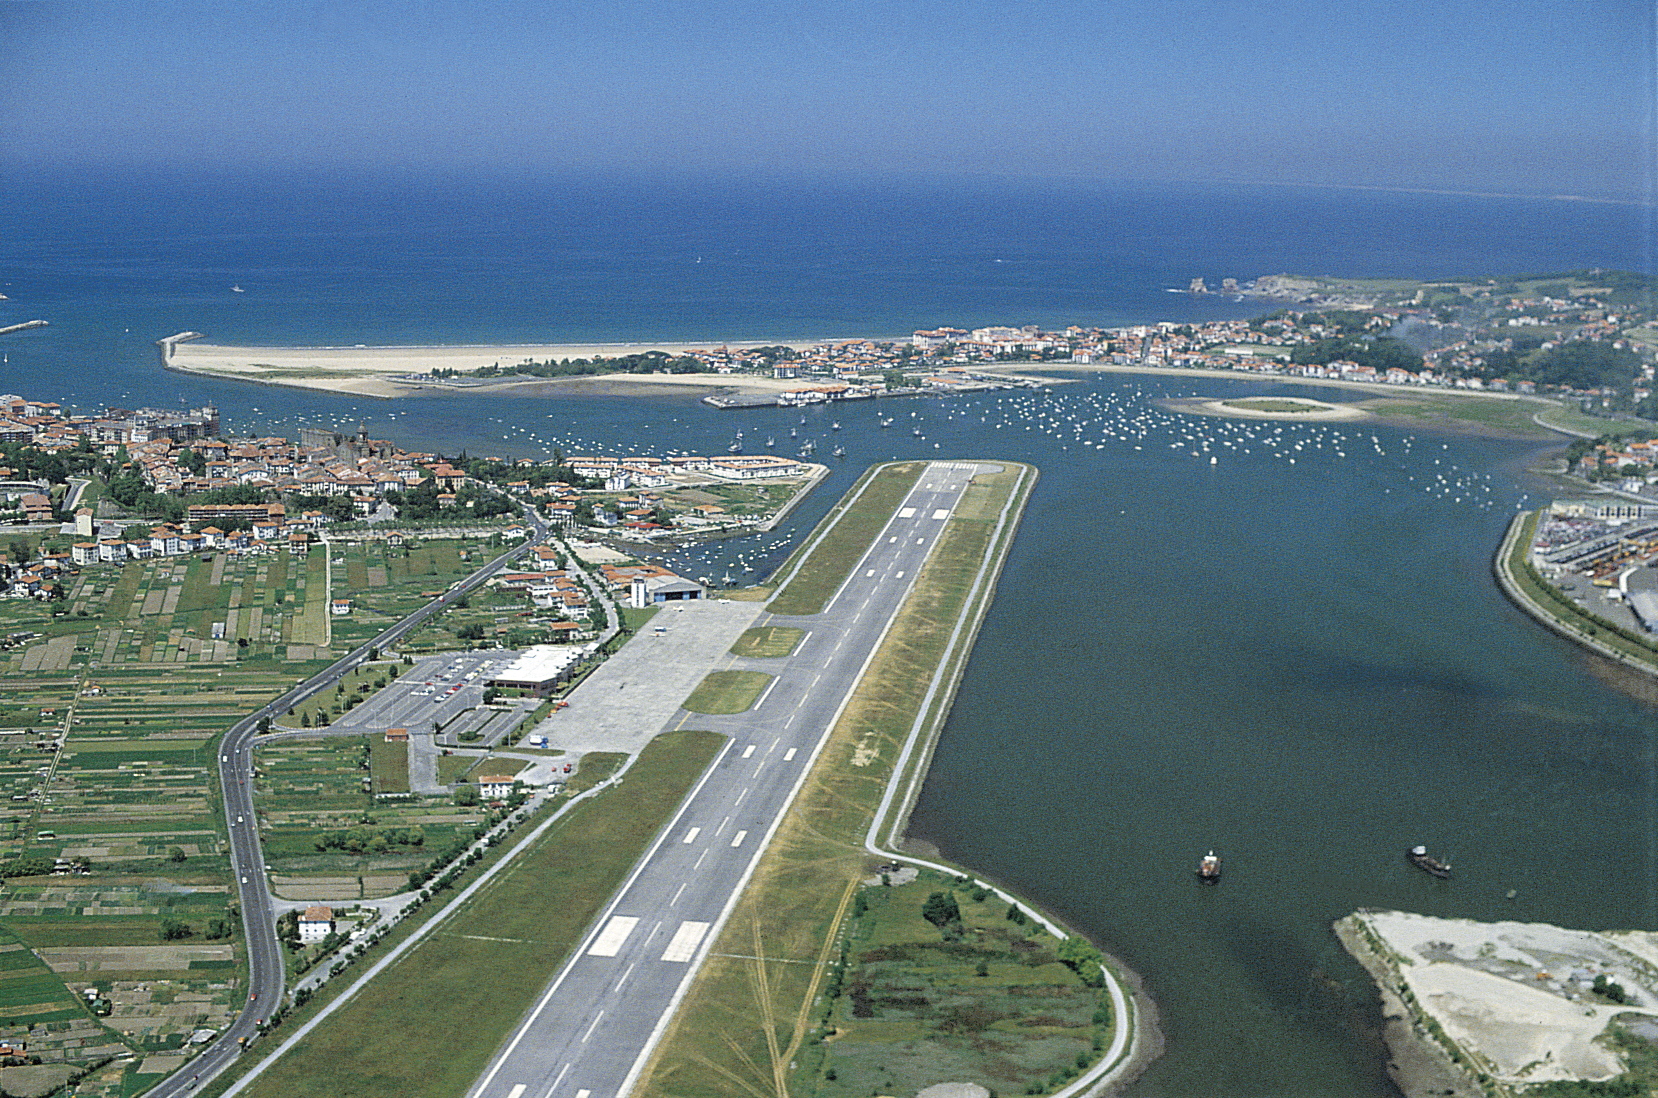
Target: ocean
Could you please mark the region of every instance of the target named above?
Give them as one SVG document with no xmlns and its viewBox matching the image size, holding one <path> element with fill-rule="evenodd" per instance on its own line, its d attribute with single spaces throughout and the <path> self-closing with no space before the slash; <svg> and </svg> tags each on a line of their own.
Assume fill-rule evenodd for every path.
<svg viewBox="0 0 1658 1098">
<path fill-rule="evenodd" d="M 500 454 L 722 448 L 741 427 L 747 440 L 796 433 L 848 449 L 827 483 L 775 534 L 682 551 L 670 563 L 710 579 L 762 577 L 869 462 L 904 457 L 1003 457 L 1035 463 L 1042 475 L 914 816 L 912 834 L 1047 905 L 1142 975 L 1161 1012 L 1168 1051 L 1129 1092 L 1139 1097 L 1389 1095 L 1374 989 L 1329 935 L 1330 921 L 1361 906 L 1584 926 L 1658 928 L 1653 711 L 1605 682 L 1602 668 L 1507 606 L 1490 579 L 1489 556 L 1514 509 L 1545 498 L 1525 471 L 1546 446 L 1360 424 L 1283 424 L 1194 419 L 1162 411 L 1162 397 L 1263 392 L 1262 382 L 1111 376 L 1034 391 L 881 404 L 899 422 L 883 430 L 872 406 L 718 413 L 688 398 L 455 396 L 384 402 L 189 378 L 159 369 L 153 340 L 189 328 L 226 344 L 482 343 L 897 336 L 941 324 L 1112 324 L 1256 315 L 1262 304 L 1167 292 L 1191 280 L 1282 273 L 1428 277 L 1530 273 L 1599 266 L 1651 270 L 1650 210 L 1535 199 L 1316 190 L 923 180 L 663 179 L 591 180 L 5 180 L 0 196 L 0 326 L 43 317 L 51 327 L 0 338 L 5 390 L 90 408 L 218 403 L 230 430 L 291 434 L 300 424 L 357 425 L 413 447 Z M 1458 876 L 1444 883 L 1409 869 L 1401 852 L 1418 841 L 1453 860 Z M 1211 846 L 1227 859 L 1223 886 L 1199 890 L 1191 868 Z"/>
</svg>

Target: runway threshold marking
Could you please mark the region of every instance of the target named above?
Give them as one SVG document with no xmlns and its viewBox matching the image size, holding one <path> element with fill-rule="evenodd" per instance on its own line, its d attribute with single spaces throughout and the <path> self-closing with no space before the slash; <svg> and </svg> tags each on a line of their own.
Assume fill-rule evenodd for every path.
<svg viewBox="0 0 1658 1098">
<path fill-rule="evenodd" d="M 793 760 L 797 752 L 797 749 L 791 747 L 784 752 L 783 761 L 788 762 Z"/>
<path fill-rule="evenodd" d="M 866 569 L 865 578 L 873 577 L 875 574 L 875 568 Z"/>
<path fill-rule="evenodd" d="M 660 959 L 666 962 L 686 963 L 690 960 L 708 930 L 710 923 L 702 921 L 685 921 L 680 925 Z"/>
<path fill-rule="evenodd" d="M 748 834 L 747 830 L 739 830 L 734 836 L 730 844 L 731 847 L 735 847 L 740 846 Z"/>
<path fill-rule="evenodd" d="M 903 571 L 899 571 L 895 573 L 895 578 L 900 579 L 904 578 L 905 572 Z"/>
<path fill-rule="evenodd" d="M 692 827 L 687 832 L 682 841 L 685 845 L 693 842 L 700 833 L 701 827 Z"/>
<path fill-rule="evenodd" d="M 614 916 L 587 952 L 590 956 L 613 957 L 617 955 L 628 937 L 640 920 L 636 917 L 622 916 Z"/>
<path fill-rule="evenodd" d="M 898 513 L 898 518 L 903 519 L 908 519 L 914 517 L 918 509 L 912 506 L 901 508 Z"/>
<path fill-rule="evenodd" d="M 943 508 L 934 510 L 931 516 L 933 520 L 940 520 L 947 519 L 950 514 L 950 510 L 946 508 Z"/>
<path fill-rule="evenodd" d="M 507 1098 L 519 1098 L 527 1090 L 527 1085 L 521 1083 L 513 1086 Z"/>
<path fill-rule="evenodd" d="M 746 747 L 741 756 L 741 758 L 746 759 L 752 756 L 756 749 L 756 745 L 751 744 Z"/>
</svg>

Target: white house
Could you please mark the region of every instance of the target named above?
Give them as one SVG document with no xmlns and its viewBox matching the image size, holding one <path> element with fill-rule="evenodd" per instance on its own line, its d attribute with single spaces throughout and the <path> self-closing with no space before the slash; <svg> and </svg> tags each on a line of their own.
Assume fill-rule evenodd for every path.
<svg viewBox="0 0 1658 1098">
<path fill-rule="evenodd" d="M 299 938 L 302 944 L 309 944 L 322 941 L 334 931 L 333 913 L 331 907 L 316 905 L 307 908 L 298 921 Z"/>
</svg>

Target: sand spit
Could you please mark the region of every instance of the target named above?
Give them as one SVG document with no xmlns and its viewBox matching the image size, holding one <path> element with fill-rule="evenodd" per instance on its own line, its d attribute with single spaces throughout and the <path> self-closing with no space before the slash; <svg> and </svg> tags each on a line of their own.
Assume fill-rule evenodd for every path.
<svg viewBox="0 0 1658 1098">
<path fill-rule="evenodd" d="M 169 369 L 226 379 L 383 398 L 451 392 L 513 392 L 523 396 L 528 386 L 540 391 L 622 395 L 671 391 L 704 393 L 717 390 L 747 393 L 775 392 L 802 384 L 749 375 L 687 374 L 613 374 L 560 378 L 514 378 L 505 380 L 437 379 L 429 376 L 433 370 L 469 371 L 492 365 L 571 358 L 617 357 L 657 350 L 673 354 L 699 348 L 727 347 L 734 349 L 779 345 L 774 342 L 632 343 L 539 345 L 291 347 L 230 346 L 193 341 L 162 341 L 163 364 Z M 800 349 L 815 345 L 809 342 L 782 344 Z"/>
<path fill-rule="evenodd" d="M 1541 924 L 1444 919 L 1399 912 L 1360 911 L 1335 925 L 1344 945 L 1375 978 L 1382 993 L 1395 1079 L 1408 1094 L 1444 1093 L 1447 1081 L 1471 1069 L 1512 1087 L 1555 1080 L 1605 1080 L 1621 1075 L 1625 1065 L 1616 1053 L 1597 1041 L 1617 1016 L 1658 1015 L 1658 936 L 1644 932 L 1585 932 Z M 1603 976 L 1624 988 L 1628 1001 L 1619 1005 L 1592 991 L 1596 976 Z M 1456 1080 L 1456 1093 L 1481 1093 L 1467 1076 Z"/>
<path fill-rule="evenodd" d="M 1168 410 L 1190 414 L 1227 416 L 1239 418 L 1306 421 L 1352 421 L 1370 418 L 1370 413 L 1351 405 L 1338 405 L 1302 397 L 1288 398 L 1258 397 L 1221 399 L 1199 397 L 1176 399 L 1160 402 Z"/>
</svg>

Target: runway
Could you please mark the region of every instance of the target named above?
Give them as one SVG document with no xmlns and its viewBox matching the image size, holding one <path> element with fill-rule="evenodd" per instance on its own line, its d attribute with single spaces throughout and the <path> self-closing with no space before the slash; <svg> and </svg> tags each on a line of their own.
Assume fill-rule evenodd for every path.
<svg viewBox="0 0 1658 1098">
<path fill-rule="evenodd" d="M 806 630 L 803 640 L 787 658 L 740 660 L 735 663 L 777 676 L 750 711 L 726 718 L 680 713 L 667 726 L 709 729 L 731 738 L 567 962 L 471 1091 L 471 1098 L 610 1098 L 627 1093 L 686 990 L 906 596 L 975 471 L 997 467 L 934 461 L 927 468 L 823 613 L 801 617 L 762 616 L 755 625 L 784 624 Z"/>
</svg>

